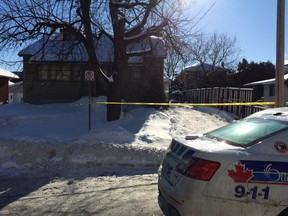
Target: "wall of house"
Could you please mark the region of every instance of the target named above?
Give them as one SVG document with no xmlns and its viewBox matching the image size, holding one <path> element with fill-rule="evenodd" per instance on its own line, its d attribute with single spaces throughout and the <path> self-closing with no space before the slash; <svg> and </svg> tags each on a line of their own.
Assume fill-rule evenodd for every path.
<svg viewBox="0 0 288 216">
<path fill-rule="evenodd" d="M 9 85 L 9 103 L 19 103 L 23 101 L 23 83 L 22 81 L 11 85 Z"/>
<path fill-rule="evenodd" d="M 85 71 L 87 66 L 83 64 L 79 66 L 75 63 L 71 63 L 68 65 L 63 64 L 65 69 L 63 73 L 63 80 L 55 79 L 55 65 L 62 65 L 58 62 L 42 63 L 34 63 L 29 62 L 29 58 L 24 59 L 24 67 L 23 98 L 24 102 L 35 104 L 71 101 L 77 100 L 83 96 L 88 95 L 88 83 L 85 79 Z M 165 94 L 164 93 L 163 75 L 164 67 L 164 60 L 161 58 L 145 57 L 143 64 L 131 64 L 128 69 L 125 83 L 127 83 L 124 88 L 124 98 L 128 101 L 155 102 L 164 101 Z M 92 96 L 106 95 L 107 88 L 99 85 L 100 80 L 103 84 L 104 83 L 102 75 L 96 79 L 92 84 Z M 109 75 L 111 74 L 111 65 L 101 65 L 102 70 Z M 76 76 L 77 72 L 81 75 Z M 70 75 L 68 75 L 68 71 L 70 71 Z"/>
<path fill-rule="evenodd" d="M 21 103 L 23 100 L 23 93 L 9 93 L 9 103 Z"/>
<path fill-rule="evenodd" d="M 196 88 L 198 87 L 197 78 L 198 77 L 197 72 L 186 71 L 182 71 L 177 77 L 177 78 L 181 84 L 182 82 L 183 84 L 183 88 L 186 90 Z"/>
<path fill-rule="evenodd" d="M 264 89 L 263 100 L 266 102 L 270 102 L 275 101 L 275 97 L 274 95 L 270 95 L 270 89 L 269 85 L 264 85 Z"/>
<path fill-rule="evenodd" d="M 9 79 L 5 77 L 0 77 L 0 104 L 3 104 L 8 103 L 8 83 Z"/>
<path fill-rule="evenodd" d="M 148 78 L 147 82 L 150 86 L 145 90 L 147 91 L 147 95 L 144 101 L 151 102 L 164 102 L 165 100 L 164 83 L 163 79 L 164 75 L 164 59 L 160 58 L 150 57 L 146 59 L 145 60 L 144 71 L 148 74 L 147 78 Z"/>
<path fill-rule="evenodd" d="M 81 81 L 82 72 L 77 79 L 71 78 L 63 78 L 62 80 L 58 80 L 54 78 L 47 74 L 40 71 L 45 68 L 44 72 L 47 68 L 56 63 L 50 63 L 43 66 L 43 64 L 37 64 L 26 61 L 24 64 L 24 69 L 23 96 L 24 102 L 35 104 L 71 101 L 79 99 L 83 95 L 85 94 L 86 88 L 84 81 Z M 68 68 L 72 68 L 71 64 Z"/>
<path fill-rule="evenodd" d="M 183 70 L 177 77 L 180 83 L 183 83 L 183 86 L 184 90 L 194 89 L 198 88 L 217 87 L 228 87 L 227 72 L 226 70 L 208 71 L 197 71 Z"/>
<path fill-rule="evenodd" d="M 142 102 L 161 102 L 165 101 L 164 84 L 163 80 L 164 62 L 162 58 L 145 57 L 143 64 L 129 64 L 129 74 L 127 77 L 126 85 L 124 91 L 125 98 L 127 101 Z"/>
<path fill-rule="evenodd" d="M 266 102 L 274 102 L 275 100 L 275 85 L 272 85 L 274 89 L 274 94 L 272 94 L 273 90 L 271 93 L 271 88 L 273 88 L 269 85 L 264 85 L 264 93 L 263 100 Z M 287 103 L 288 101 L 288 88 L 286 87 L 284 87 L 284 98 Z"/>
</svg>

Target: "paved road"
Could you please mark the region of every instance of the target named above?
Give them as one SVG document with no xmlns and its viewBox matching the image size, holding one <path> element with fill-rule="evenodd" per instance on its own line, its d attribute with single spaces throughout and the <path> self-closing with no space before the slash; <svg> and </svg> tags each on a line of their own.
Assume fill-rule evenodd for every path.
<svg viewBox="0 0 288 216">
<path fill-rule="evenodd" d="M 110 173 L 108 176 L 104 175 L 100 176 L 78 176 L 61 178 L 53 177 L 0 177 L 0 215 L 77 215 L 97 215 L 138 216 L 145 215 L 163 216 L 163 215 L 157 204 L 157 197 L 158 193 L 157 186 L 157 174 L 128 174 L 114 175 Z"/>
</svg>

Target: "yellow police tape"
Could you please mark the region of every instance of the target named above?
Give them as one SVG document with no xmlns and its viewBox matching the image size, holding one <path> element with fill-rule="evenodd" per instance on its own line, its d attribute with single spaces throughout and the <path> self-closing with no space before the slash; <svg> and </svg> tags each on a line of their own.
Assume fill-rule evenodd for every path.
<svg viewBox="0 0 288 216">
<path fill-rule="evenodd" d="M 96 104 L 113 105 L 138 105 L 157 106 L 250 106 L 257 105 L 261 106 L 266 105 L 273 105 L 276 103 L 274 102 L 240 102 L 222 103 L 157 103 L 133 102 L 96 102 Z"/>
</svg>

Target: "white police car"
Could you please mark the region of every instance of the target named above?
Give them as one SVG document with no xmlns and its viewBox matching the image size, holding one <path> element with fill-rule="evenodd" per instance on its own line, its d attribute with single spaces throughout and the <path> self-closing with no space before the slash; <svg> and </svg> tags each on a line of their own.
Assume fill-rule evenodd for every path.
<svg viewBox="0 0 288 216">
<path fill-rule="evenodd" d="M 288 108 L 275 108 L 256 113 L 246 118 L 203 135 L 192 135 L 185 138 L 173 139 L 160 167 L 158 184 L 159 192 L 158 203 L 165 215 L 179 215 L 183 216 L 187 215 L 206 216 L 243 215 L 256 216 L 260 215 L 271 216 L 288 216 Z"/>
</svg>

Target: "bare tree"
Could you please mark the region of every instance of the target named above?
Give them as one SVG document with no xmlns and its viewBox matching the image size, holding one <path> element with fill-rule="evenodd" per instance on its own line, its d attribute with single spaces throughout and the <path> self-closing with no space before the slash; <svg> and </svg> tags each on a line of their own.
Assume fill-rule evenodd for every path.
<svg viewBox="0 0 288 216">
<path fill-rule="evenodd" d="M 84 44 L 90 60 L 91 68 L 99 68 L 96 54 L 93 48 L 93 36 L 90 13 L 91 1 L 89 0 L 81 0 L 79 1 L 75 0 L 65 1 L 51 0 L 47 1 L 37 0 L 24 0 L 18 1 L 0 0 L 0 18 L 1 22 L 0 27 L 1 40 L 0 45 L 0 50 L 11 49 L 9 48 L 18 49 L 22 46 L 26 46 L 30 43 L 37 41 L 35 40 L 46 38 L 47 42 L 55 32 L 60 29 L 64 29 L 70 32 L 76 36 L 78 41 Z M 44 41 L 42 49 L 45 45 Z"/>
<path fill-rule="evenodd" d="M 236 41 L 237 43 L 236 37 L 232 38 L 228 37 L 226 34 L 222 34 L 214 33 L 209 35 L 209 34 L 200 33 L 200 34 L 194 37 L 191 43 L 189 48 L 190 52 L 190 58 L 192 62 L 198 62 L 201 64 L 206 63 L 210 64 L 214 67 L 216 66 L 221 67 L 225 66 L 227 68 L 231 68 L 235 67 L 239 59 L 240 49 L 236 45 Z"/>
<path fill-rule="evenodd" d="M 193 8 L 195 2 L 185 1 L 180 1 L 180 3 L 176 1 L 170 2 L 170 7 L 165 9 L 163 13 L 169 14 L 173 14 L 172 18 L 173 22 L 169 25 L 164 28 L 164 35 L 166 44 L 167 54 L 165 61 L 165 76 L 173 80 L 177 73 L 182 69 L 189 59 L 188 46 L 189 48 L 189 40 L 191 40 L 198 31 L 196 27 L 199 22 L 203 17 L 201 13 L 197 13 L 193 14 L 191 10 L 187 10 L 187 8 Z"/>
<path fill-rule="evenodd" d="M 170 79 L 173 80 L 176 75 L 176 71 L 184 65 L 183 60 L 183 59 L 179 53 L 173 49 L 168 49 L 167 51 L 167 55 L 165 63 L 165 76 Z"/>
<path fill-rule="evenodd" d="M 181 1 L 169 0 L 101 0 L 103 1 L 84 0 L 0 0 L 0 50 L 6 50 L 10 48 L 19 49 L 19 48 L 44 37 L 48 41 L 51 36 L 59 29 L 64 29 L 75 35 L 79 42 L 83 43 L 89 57 L 90 68 L 95 71 L 98 78 L 100 73 L 99 65 L 94 47 L 94 38 L 101 33 L 109 37 L 113 43 L 114 47 L 114 60 L 113 67 L 114 73 L 114 82 L 109 84 L 108 101 L 119 101 L 123 98 L 122 91 L 126 84 L 127 65 L 128 59 L 133 56 L 144 55 L 152 51 L 152 45 L 151 36 L 161 36 L 165 35 L 166 40 L 173 41 L 172 30 L 182 21 L 177 18 L 174 8 Z M 151 49 L 140 52 L 127 52 L 129 46 L 141 42 L 145 41 L 151 45 Z M 108 105 L 107 114 L 107 120 L 114 120 L 120 117 L 120 105 Z"/>
</svg>

